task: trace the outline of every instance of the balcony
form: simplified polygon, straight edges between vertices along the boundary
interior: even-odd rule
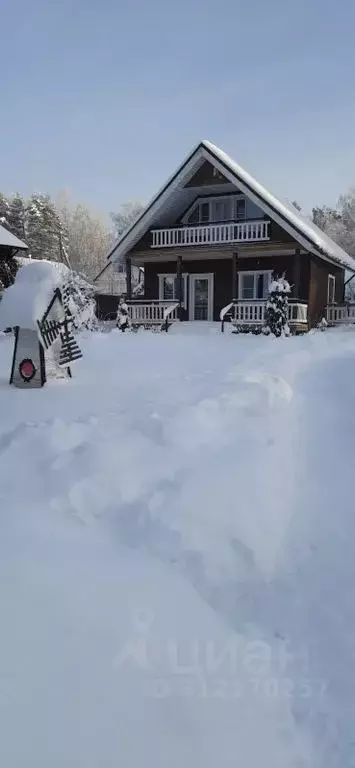
[[[262,220],[255,221],[213,224],[152,230],[152,248],[164,248],[194,246],[205,246],[231,244],[243,242],[253,242],[266,241],[270,240],[270,221]]]
[[[242,300],[232,302],[221,310],[220,317],[222,324],[222,332],[224,328],[225,319],[229,318],[233,326],[239,330],[261,330],[264,323],[266,304],[266,300],[256,300],[252,301]],[[291,330],[296,331],[306,331],[308,328],[308,304],[294,300],[289,300],[288,309],[288,320]]]

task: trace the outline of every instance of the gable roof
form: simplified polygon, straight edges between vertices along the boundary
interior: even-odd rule
[[[306,249],[327,260],[337,264],[355,273],[355,259],[350,256],[317,226],[292,206],[280,200],[266,189],[228,155],[209,141],[202,141],[197,145],[154,197],[144,210],[116,242],[107,257],[109,261],[120,261],[125,255],[154,224],[159,214],[165,207],[170,205],[202,162],[206,159],[223,174],[227,182],[234,184]]]
[[[0,223],[0,246],[13,247],[11,248],[19,249],[23,250],[23,249],[27,250],[28,246],[4,227]]]

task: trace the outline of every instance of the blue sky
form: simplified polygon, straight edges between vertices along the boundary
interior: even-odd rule
[[[1,0],[2,41],[0,51],[2,82],[0,189],[6,193],[67,190],[74,199],[107,213],[129,198],[148,200],[199,139],[207,138],[218,144],[275,193],[299,201],[308,211],[313,204],[334,204],[339,194],[355,182],[355,6],[351,0],[215,0],[123,0]]]

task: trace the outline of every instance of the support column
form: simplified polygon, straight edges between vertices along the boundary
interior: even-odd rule
[[[293,277],[294,287],[294,297],[292,298],[300,299],[301,281],[301,260],[300,249],[296,249],[294,259],[294,273]]]
[[[179,302],[178,314],[179,320],[182,320],[183,306],[183,285],[182,262],[182,255],[178,253],[177,260],[176,272],[177,280],[177,299]]]
[[[238,253],[233,253],[232,258],[232,299],[233,301],[237,301],[238,297]]]
[[[126,260],[126,296],[128,300],[131,300],[132,296],[132,270],[131,257],[127,255]]]

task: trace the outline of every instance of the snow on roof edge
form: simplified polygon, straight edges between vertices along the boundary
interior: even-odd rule
[[[28,246],[22,241],[14,235],[8,230],[0,224],[0,246],[4,246],[13,247],[19,249],[24,249],[28,250]]]
[[[355,272],[355,259],[348,254],[345,250],[338,245],[315,224],[308,219],[294,208],[292,208],[267,190],[252,176],[240,166],[225,152],[208,140],[203,140],[202,145],[223,163],[244,182],[262,199],[273,208],[315,246],[316,250],[330,259],[339,263],[346,268]]]

